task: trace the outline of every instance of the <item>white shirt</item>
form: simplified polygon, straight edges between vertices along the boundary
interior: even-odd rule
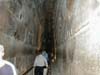
[[[41,54],[37,56],[36,57],[34,62],[34,66],[44,66],[48,67],[48,64],[46,58]]]

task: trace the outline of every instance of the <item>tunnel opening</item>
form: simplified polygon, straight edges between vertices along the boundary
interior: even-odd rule
[[[53,27],[52,19],[52,15],[49,15],[48,19],[47,17],[45,21],[45,22],[43,36],[42,41],[42,45],[43,51],[44,49],[47,53],[50,61],[49,61],[50,63],[53,59],[54,55],[54,38],[53,34],[54,36],[54,31],[52,27]]]
[[[53,19],[54,15],[54,11],[53,13],[54,9],[54,6],[56,2],[56,0],[55,1],[53,0],[48,0],[46,4],[45,3],[45,7],[47,7],[45,10],[45,16],[44,29],[42,36],[42,46],[43,50],[45,50],[47,52],[49,60],[49,65],[52,61],[53,63],[55,59],[54,60],[55,55],[55,51],[54,42],[55,38],[54,40],[54,26],[53,22],[55,21]],[[48,4],[48,5],[47,6],[47,4]]]

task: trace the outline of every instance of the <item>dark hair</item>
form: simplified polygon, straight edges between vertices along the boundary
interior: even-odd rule
[[[36,52],[37,55],[42,53],[42,49],[37,49]]]

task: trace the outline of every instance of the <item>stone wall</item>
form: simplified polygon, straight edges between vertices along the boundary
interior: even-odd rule
[[[35,50],[39,47],[39,43],[38,41],[40,38],[38,36],[40,26],[41,28],[42,20],[41,22],[39,17],[42,15],[39,16],[40,13],[37,12],[39,12],[37,8],[38,8],[37,5],[39,5],[35,3],[35,0],[34,1],[30,0],[0,0],[0,44],[3,44],[5,48],[5,56],[4,58],[11,61],[13,63],[14,63],[18,71],[18,75],[22,75],[25,71],[33,65],[34,58],[35,54]],[[32,75],[32,73],[30,74]]]
[[[18,74],[20,75],[24,72],[33,64],[35,55],[35,50],[38,48],[42,47],[48,51],[50,57],[54,63],[51,64],[50,73],[50,75],[99,75],[100,66],[99,65],[99,57],[100,53],[99,48],[99,32],[100,34],[99,27],[99,2],[96,0],[0,0],[0,44],[3,44],[5,47],[5,59],[9,60],[13,63],[14,63],[18,71]],[[28,75],[32,75],[31,71]]]
[[[57,0],[57,3],[55,9],[55,14],[56,12],[55,19],[55,32],[56,44],[57,60],[54,64],[52,68],[52,75],[56,75],[54,74],[61,75],[98,75],[100,74],[99,71],[100,70],[99,63],[100,63],[99,58],[99,28],[99,15],[96,17],[97,14],[99,14],[99,2],[98,2],[95,0],[82,1],[78,0]]]

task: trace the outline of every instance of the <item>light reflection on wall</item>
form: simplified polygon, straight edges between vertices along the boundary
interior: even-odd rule
[[[100,3],[99,5],[95,10],[91,11],[90,10],[89,24],[89,48],[88,46],[89,50],[92,50],[91,53],[98,55],[97,53],[100,53],[100,49],[99,51],[100,47]]]
[[[85,25],[84,27],[80,28],[80,30],[76,32],[74,36],[71,37],[71,39],[75,38],[76,42],[75,42],[76,44],[74,52],[74,60],[72,65],[75,65],[73,66],[72,66],[71,75],[100,75],[100,3],[94,8],[91,6],[87,7],[89,8],[89,15],[87,10],[85,11],[87,14],[86,18],[85,16],[82,18],[85,18],[83,22],[80,23],[82,24],[79,24],[80,27],[84,25]],[[92,2],[93,1],[97,1],[95,0],[91,0],[91,4]],[[77,21],[80,21],[81,17],[80,19]],[[84,13],[83,14],[84,16]]]

